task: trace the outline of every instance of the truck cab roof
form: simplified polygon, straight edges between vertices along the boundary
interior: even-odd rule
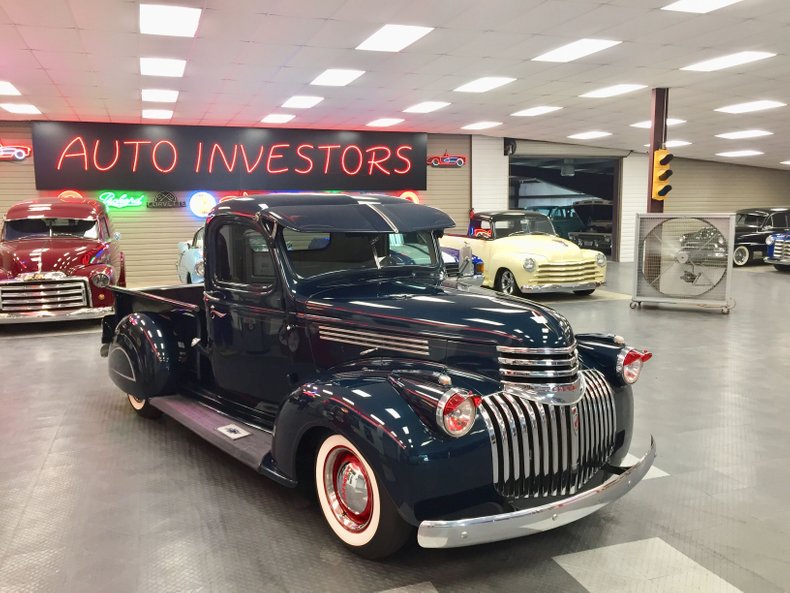
[[[433,207],[417,204],[404,199],[391,196],[371,194],[363,195],[312,193],[302,194],[280,193],[235,198],[222,202],[215,207],[208,219],[225,214],[258,217],[297,231],[308,232],[401,233],[455,227],[454,222],[447,214]]]

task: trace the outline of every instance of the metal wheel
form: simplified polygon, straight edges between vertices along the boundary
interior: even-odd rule
[[[639,303],[635,301],[631,301],[629,305],[631,309],[637,309],[639,305]]]
[[[749,250],[746,246],[741,245],[736,248],[733,253],[733,261],[734,265],[739,267],[744,266],[749,262],[751,258],[751,254]]]
[[[131,406],[137,414],[144,418],[153,419],[160,417],[163,413],[161,411],[151,405],[149,399],[145,398],[138,398],[131,394],[127,394],[128,400]]]
[[[499,291],[509,295],[519,295],[520,293],[514,274],[508,269],[502,269],[497,277],[496,288]]]

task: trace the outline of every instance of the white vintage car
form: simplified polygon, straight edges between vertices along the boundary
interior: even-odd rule
[[[485,270],[482,285],[512,295],[547,292],[571,291],[579,295],[588,295],[605,282],[607,260],[602,252],[580,248],[573,243],[558,236],[549,218],[540,213],[520,210],[503,211],[472,214],[467,235],[446,234],[440,240],[442,247],[460,249],[465,243],[471,246],[473,254],[483,260]]]
[[[191,241],[178,242],[179,259],[176,266],[178,277],[180,282],[186,284],[202,283],[204,279],[203,246],[204,238],[204,227],[200,227],[196,232]]]

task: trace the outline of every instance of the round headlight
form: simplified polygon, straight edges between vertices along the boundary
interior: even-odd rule
[[[97,272],[91,276],[91,281],[96,287],[101,288],[106,288],[110,283],[110,279],[109,275],[103,272]]]
[[[640,351],[629,348],[623,349],[618,357],[617,366],[617,370],[620,374],[624,382],[631,385],[637,381],[641,372],[644,362],[648,361],[652,357],[652,353],[645,351]]]
[[[195,267],[194,267],[196,275],[203,277],[204,275],[205,270],[204,261],[202,260],[198,260],[200,261],[196,262]]]
[[[529,257],[524,259],[523,264],[523,269],[528,272],[531,272],[535,270],[536,263],[534,259]]]
[[[458,437],[466,435],[472,429],[476,416],[476,410],[481,401],[480,397],[467,391],[454,388],[447,391],[439,400],[436,411],[436,422],[449,436]]]
[[[771,245],[775,242],[775,238],[773,235],[769,235],[766,239],[766,244]]]
[[[604,254],[600,252],[596,254],[596,262],[599,267],[603,267],[605,266],[607,262],[606,257]]]
[[[726,242],[723,236],[719,236],[717,239],[718,244],[722,246],[725,245]]]

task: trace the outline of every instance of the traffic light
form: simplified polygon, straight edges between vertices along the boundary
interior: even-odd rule
[[[653,160],[652,192],[651,195],[652,199],[662,201],[667,197],[672,188],[668,181],[674,172],[669,168],[669,164],[675,156],[665,149],[658,149],[654,151]]]

